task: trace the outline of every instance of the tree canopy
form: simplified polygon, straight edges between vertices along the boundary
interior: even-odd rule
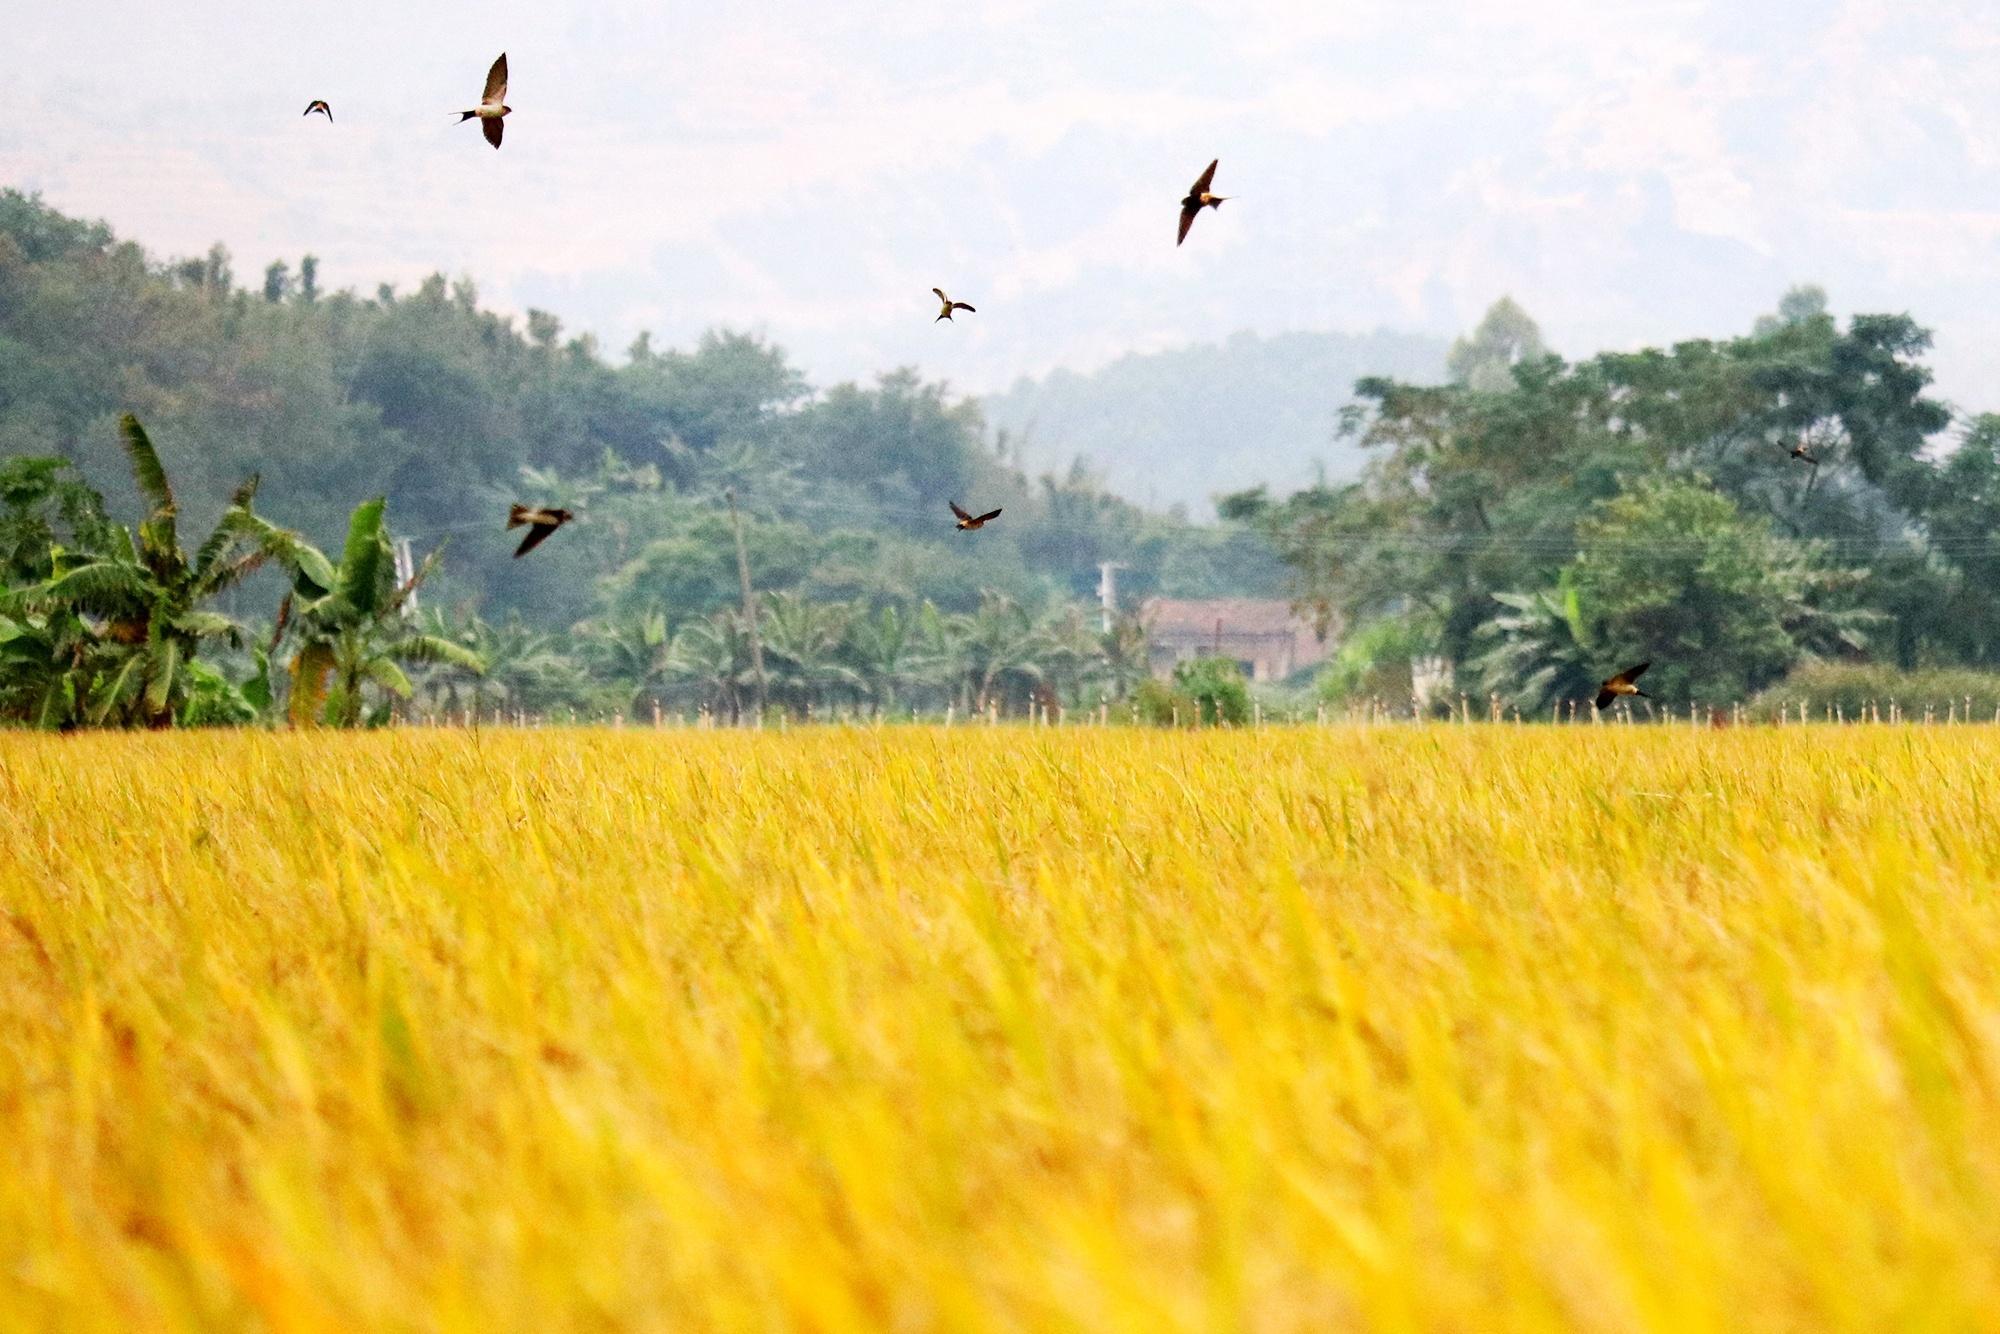
[[[1796,289],[1750,335],[1566,361],[1541,349],[1531,319],[1505,301],[1453,353],[1454,382],[1440,386],[1367,379],[1341,429],[1371,456],[1362,479],[1275,498],[1258,489],[1224,498],[1223,513],[1260,524],[1279,545],[1296,599],[1325,623],[1346,623],[1362,641],[1441,659],[1457,689],[1487,691],[1529,706],[1565,697],[1639,657],[1658,660],[1648,685],[1664,699],[1693,702],[1746,697],[1805,658],[1878,658],[1903,666],[2000,662],[2000,418],[1978,417],[1952,434],[1953,412],[1929,394],[1928,333],[1906,315],[1857,315],[1841,325],[1817,289]],[[1347,661],[1341,680],[1366,679],[1367,664]]]
[[[256,472],[272,516],[327,548],[339,544],[352,509],[373,495],[388,495],[397,530],[425,552],[449,539],[451,553],[427,591],[431,599],[556,630],[617,604],[673,565],[668,582],[638,596],[672,614],[714,610],[733,588],[733,558],[721,498],[735,489],[760,561],[759,588],[887,602],[929,598],[951,611],[975,611],[983,589],[998,588],[1039,607],[1091,592],[1099,559],[1125,562],[1124,589],[1190,595],[1275,589],[1278,571],[1261,537],[1243,534],[1219,545],[1214,532],[1122,502],[1081,467],[1040,479],[1022,475],[990,440],[976,404],[904,367],[869,383],[813,387],[778,347],[754,335],[717,329],[687,349],[659,349],[642,336],[617,363],[546,310],[516,320],[482,306],[472,280],[435,274],[408,290],[329,291],[314,257],[271,262],[255,289],[236,286],[230,257],[220,246],[193,260],[160,262],[100,224],[71,220],[20,192],[0,191],[0,456],[61,458],[102,486],[114,508],[137,503],[118,454],[115,421],[128,411],[146,423],[197,522],[214,520],[237,481]],[[517,566],[499,521],[511,500],[572,504],[582,521]],[[949,525],[948,500],[1008,511],[971,547]]]

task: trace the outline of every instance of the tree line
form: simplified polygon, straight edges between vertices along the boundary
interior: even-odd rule
[[[972,612],[947,612],[928,600],[912,606],[810,600],[790,591],[767,592],[748,606],[686,616],[675,626],[659,608],[605,612],[561,634],[536,629],[516,613],[499,622],[416,603],[439,560],[398,571],[383,497],[356,506],[335,555],[258,513],[259,479],[240,482],[221,515],[196,541],[157,447],[136,416],[123,416],[118,435],[144,515],[135,526],[112,520],[103,498],[59,458],[0,459],[0,721],[37,727],[219,725],[285,720],[297,725],[357,726],[417,715],[461,721],[492,715],[634,716],[691,708],[734,721],[772,707],[808,719],[836,710],[878,716],[910,711],[1010,714],[1077,707],[1126,696],[1146,674],[1146,635],[1128,616],[1103,627],[1074,605],[1037,612],[1002,592],[987,591]],[[268,619],[250,626],[221,611],[220,603],[261,571],[274,574],[278,601]]]
[[[1365,379],[1341,429],[1369,455],[1360,478],[1276,496],[1257,488],[1223,498],[1224,514],[1262,527],[1280,547],[1297,604],[1344,635],[1323,684],[1332,697],[1492,696],[1533,716],[1560,700],[1588,699],[1600,679],[1631,661],[1654,660],[1647,688],[1668,704],[1717,704],[1746,699],[1814,662],[1882,663],[1900,669],[2000,665],[2000,415],[1962,416],[1929,393],[1928,333],[1906,315],[1858,315],[1841,324],[1817,289],[1796,289],[1748,335],[1568,361],[1547,352],[1531,319],[1504,301],[1453,352],[1451,381],[1438,386]]]
[[[1083,463],[1032,478],[1013,466],[1014,444],[987,432],[977,404],[905,368],[866,383],[813,387],[780,349],[753,335],[714,330],[689,349],[662,349],[641,335],[616,362],[545,310],[516,319],[483,307],[472,280],[435,274],[408,291],[331,289],[314,258],[271,264],[260,286],[239,284],[227,251],[162,261],[100,224],[67,217],[34,197],[0,189],[0,456],[62,457],[104,489],[115,510],[142,504],[117,449],[119,414],[135,413],[172,461],[180,493],[196,521],[213,522],[240,479],[258,473],[270,517],[329,549],[341,543],[352,508],[373,495],[390,496],[397,533],[423,552],[448,547],[424,600],[558,631],[590,616],[656,607],[671,618],[715,612],[737,600],[734,545],[721,499],[732,488],[741,504],[755,585],[812,600],[918,605],[969,615],[994,591],[1042,612],[1093,593],[1101,561],[1123,562],[1122,587],[1134,597],[1275,591],[1282,571],[1262,535],[1147,512],[1107,491]],[[575,508],[582,522],[517,566],[498,517],[516,500]],[[1006,520],[966,542],[951,529],[948,501],[1006,510]]]

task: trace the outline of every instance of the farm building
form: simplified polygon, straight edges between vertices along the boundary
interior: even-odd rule
[[[1139,617],[1148,634],[1148,667],[1155,677],[1169,677],[1177,663],[1198,657],[1219,656],[1235,660],[1248,679],[1261,682],[1281,680],[1324,659],[1329,648],[1284,600],[1237,598],[1193,600],[1154,598],[1142,603]]]

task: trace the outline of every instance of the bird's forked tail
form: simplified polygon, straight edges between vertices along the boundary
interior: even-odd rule
[[[528,523],[528,509],[523,505],[517,503],[510,506],[507,528],[512,529]]]

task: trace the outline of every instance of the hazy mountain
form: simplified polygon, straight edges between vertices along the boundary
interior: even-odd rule
[[[1020,442],[1022,462],[1032,470],[1061,466],[1082,455],[1114,490],[1150,507],[1185,503],[1196,514],[1209,513],[1215,495],[1267,482],[1278,492],[1311,481],[1322,466],[1330,477],[1351,476],[1359,467],[1358,451],[1335,437],[1337,416],[1358,378],[1375,374],[1433,383],[1444,379],[1447,342],[1428,336],[1381,331],[1365,334],[1298,332],[1266,337],[1240,331],[1225,342],[1122,357],[1090,375],[1060,369],[1038,380],[1020,379],[1011,389],[982,400],[988,422]]]

